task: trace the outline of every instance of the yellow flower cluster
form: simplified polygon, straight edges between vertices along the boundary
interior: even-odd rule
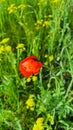
[[[43,27],[51,25],[50,24],[50,22],[48,21],[44,21],[43,26]]]
[[[27,6],[25,4],[21,4],[17,7],[19,8],[17,9],[24,8]]]
[[[50,62],[54,60],[54,56],[52,54],[51,56],[50,54],[49,59]]]
[[[37,20],[37,22],[35,24],[35,29],[38,30],[42,24],[43,23],[43,19],[39,19],[41,20]]]
[[[37,76],[32,76],[32,80],[33,82],[37,80],[38,79]]]
[[[5,46],[0,46],[0,54],[1,54],[5,51],[6,52],[10,52],[11,50],[11,46],[7,45],[8,46],[3,47]]]
[[[8,10],[9,14],[16,12],[17,8],[15,5],[16,4],[11,4],[9,8],[8,6]]]
[[[12,51],[11,50],[11,45],[10,47],[9,45],[5,47],[5,50],[8,52]]]
[[[43,121],[44,119],[41,117],[39,117],[36,121],[36,122],[33,127],[33,130],[44,130]]]
[[[44,18],[53,18],[53,15],[49,14],[50,15],[45,15]]]
[[[26,5],[25,4],[21,4],[16,7],[15,4],[11,4],[8,8],[9,9],[7,9],[9,14],[14,13],[18,10],[16,9],[21,9],[26,7]]]
[[[47,66],[48,65],[48,61],[44,62],[44,65]]]
[[[52,125],[54,123],[53,116],[49,114],[47,114],[47,119]]]
[[[47,58],[48,56],[46,53],[44,57]]]
[[[37,79],[37,76],[32,76],[28,78],[27,77],[27,82],[30,82],[32,79],[33,82],[37,81],[38,77]]]
[[[52,55],[48,56],[46,53],[44,57],[47,58],[48,58],[50,59],[45,62],[44,61],[44,65],[46,65],[47,66],[50,61],[51,63],[54,59],[54,56]]]
[[[3,38],[1,42],[0,40],[0,44],[3,44],[8,42],[9,40],[9,38],[4,38],[4,40]]]
[[[9,38],[5,38],[1,40],[0,43],[0,54],[1,54],[5,51],[10,52],[11,50],[11,46],[4,44],[7,43],[9,40]]]
[[[24,44],[22,43],[18,43],[17,47],[15,48],[17,49],[24,48]]]
[[[26,108],[31,110],[32,112],[34,109],[35,103],[32,95],[30,95],[25,104],[26,104]]]
[[[28,79],[26,80],[28,83],[31,82],[31,77],[28,77],[30,78],[26,78]]]
[[[35,26],[36,30],[37,30],[41,27],[48,27],[50,24],[51,23],[47,20],[39,19],[41,20],[37,20],[37,23],[36,21]]]

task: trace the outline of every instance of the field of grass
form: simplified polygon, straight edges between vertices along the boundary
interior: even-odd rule
[[[0,130],[73,130],[73,73],[73,0],[0,0]],[[39,74],[31,76],[27,78],[22,75],[19,70],[19,65],[20,61],[31,55],[36,56],[43,65],[42,69],[40,70]]]

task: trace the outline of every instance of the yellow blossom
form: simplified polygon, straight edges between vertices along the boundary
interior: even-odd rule
[[[50,25],[50,22],[49,21],[44,21],[43,26],[43,27],[46,26]]]
[[[32,81],[31,80],[30,76],[29,79],[28,77],[26,81],[28,82]]]
[[[44,130],[42,125],[34,124],[33,129],[34,130]]]
[[[36,123],[39,124],[43,123],[43,119],[44,121],[43,117],[39,117],[39,119],[38,117]]]
[[[2,39],[2,41],[0,43],[3,44],[8,42],[9,40],[9,38],[6,38]]]
[[[26,102],[25,105],[26,103],[26,108],[32,110],[34,110],[34,106],[35,104],[34,100],[32,96],[29,96],[29,97]]]
[[[47,118],[50,119],[53,117],[49,114],[47,114]]]
[[[40,117],[36,120],[36,122],[33,127],[33,130],[44,130],[43,123],[43,119],[44,118]]]
[[[4,49],[4,47],[2,46],[0,46],[0,54],[3,53]]]
[[[34,107],[30,107],[30,110],[33,111],[34,111]]]
[[[53,116],[49,114],[47,114],[47,118],[52,125],[54,123]]]
[[[49,18],[53,18],[53,15],[49,14],[48,16]]]
[[[17,6],[16,8],[15,4],[11,4],[9,8],[8,6],[8,10],[9,14],[10,14],[16,11],[17,10]]]
[[[41,20],[37,20],[37,22],[35,24],[35,29],[38,30],[39,30],[39,29],[43,22],[43,19],[39,19]]]
[[[52,54],[51,56],[50,54],[49,59],[50,62],[54,60],[54,56]]]
[[[47,18],[49,16],[45,15],[44,18]]]
[[[42,18],[41,20],[37,20],[37,24],[41,25],[43,21]]]
[[[26,49],[24,46],[23,50],[25,51]]]
[[[25,4],[21,4],[17,7],[20,8],[25,8],[27,6]]]
[[[12,51],[11,50],[11,45],[10,47],[9,45],[5,47],[5,50],[8,52]]]
[[[32,81],[36,81],[37,80],[37,76],[32,76]]]
[[[48,63],[47,61],[43,63],[45,64],[43,65],[46,65],[47,67]]]
[[[24,44],[23,43],[19,43],[16,48],[17,49],[24,48]]]
[[[47,58],[48,56],[46,53],[44,57]]]

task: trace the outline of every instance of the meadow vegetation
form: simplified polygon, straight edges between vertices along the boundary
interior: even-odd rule
[[[0,0],[0,130],[73,130],[73,74],[73,0],[9,0]],[[42,62],[43,66],[38,75],[33,75],[30,77],[26,78],[22,76],[19,70],[19,64],[21,60],[32,55],[37,56],[40,62]]]

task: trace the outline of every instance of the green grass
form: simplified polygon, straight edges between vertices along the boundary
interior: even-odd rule
[[[73,129],[73,72],[73,4],[72,0],[61,0],[57,1],[57,3],[52,0],[23,0],[0,0],[0,130],[38,130],[32,127],[36,124],[37,126],[36,120],[41,117],[44,119],[42,123],[43,129],[40,126],[39,130],[71,130]],[[37,79],[33,76],[27,79],[28,78],[23,77],[19,71],[19,64],[21,60],[32,55],[37,56],[42,63],[43,67],[38,75],[36,75]],[[34,104],[33,108],[29,107],[27,110],[27,101],[31,95],[33,100]],[[23,44],[23,47],[17,48],[19,44]],[[31,104],[30,100],[28,106]]]

